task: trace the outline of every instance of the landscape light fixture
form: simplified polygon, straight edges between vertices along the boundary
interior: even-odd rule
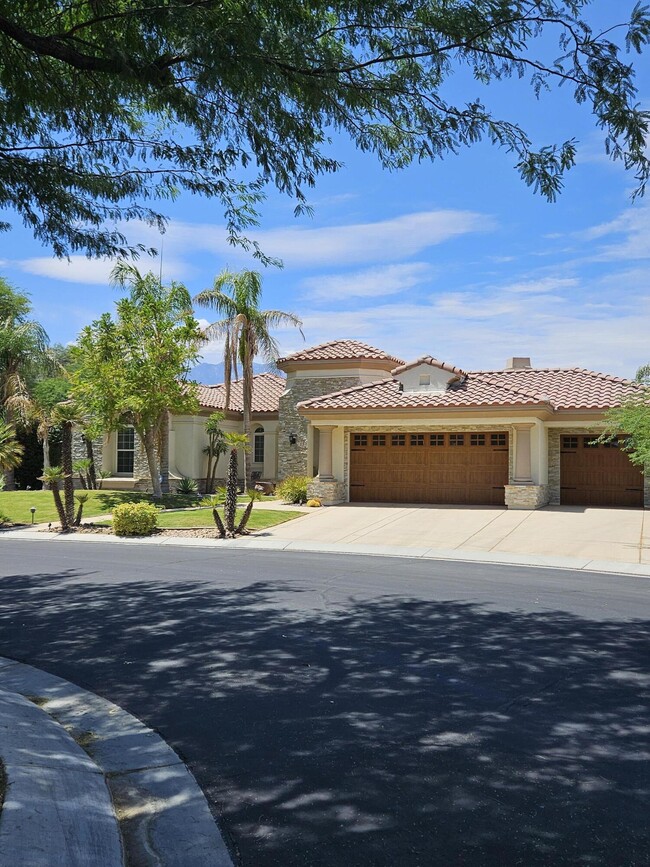
[[[36,510],[36,507],[32,506],[30,509],[32,521],[31,520],[32,526],[35,522],[35,520],[34,518]]]

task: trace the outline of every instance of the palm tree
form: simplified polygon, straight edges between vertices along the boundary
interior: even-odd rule
[[[64,503],[67,522],[70,527],[74,523],[75,511],[73,465],[72,447],[73,443],[73,428],[80,418],[80,414],[77,404],[71,400],[66,400],[56,405],[54,409],[54,418],[61,427],[62,433],[62,464],[64,495]]]
[[[284,325],[292,325],[298,328],[302,335],[302,321],[294,314],[276,310],[261,310],[262,277],[257,271],[245,270],[237,273],[225,270],[215,280],[212,288],[204,290],[193,299],[196,304],[213,309],[223,318],[212,324],[207,331],[208,337],[224,340],[224,365],[225,409],[229,410],[232,372],[237,380],[240,365],[243,382],[243,432],[250,440],[253,378],[253,363],[256,356],[260,355],[268,365],[274,366],[279,355],[277,342],[271,335],[271,330]],[[251,463],[245,458],[246,489],[251,487]]]
[[[48,487],[52,490],[54,500],[62,530],[67,531],[70,527],[66,510],[61,498],[59,486],[62,481],[65,482],[64,472],[60,466],[50,466],[39,479]]]
[[[224,521],[226,534],[232,538],[235,534],[235,523],[238,489],[238,453],[241,448],[245,454],[248,447],[249,441],[245,434],[229,433],[224,436],[230,451],[226,484],[226,495],[224,505]]]
[[[224,418],[223,413],[215,412],[210,415],[206,421],[205,428],[208,438],[208,445],[203,449],[203,453],[207,455],[208,459],[206,474],[204,493],[209,495],[214,491],[215,480],[219,458],[227,452],[227,445],[225,439],[225,435],[221,427],[221,423]]]
[[[53,369],[58,365],[49,350],[49,339],[43,327],[37,322],[28,318],[31,308],[28,296],[12,288],[4,279],[0,277],[0,408],[4,413],[6,421],[12,423],[15,419],[27,416],[21,409],[29,405],[29,394],[28,383],[30,374],[42,368]],[[6,488],[12,491],[15,487],[13,466],[6,472]]]
[[[0,417],[0,471],[4,474],[20,464],[24,448],[15,437],[15,429],[12,425],[5,422]]]

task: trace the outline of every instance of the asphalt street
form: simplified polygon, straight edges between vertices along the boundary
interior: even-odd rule
[[[581,572],[394,558],[87,543],[13,542],[0,538],[0,654],[36,665],[107,697],[155,728],[188,763],[205,792],[237,864],[247,867],[411,867],[495,865],[649,865],[650,857],[650,579]]]

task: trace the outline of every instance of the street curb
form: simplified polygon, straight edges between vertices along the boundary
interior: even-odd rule
[[[251,535],[242,538],[228,539],[163,536],[124,538],[106,534],[64,534],[20,529],[16,530],[0,530],[0,536],[20,541],[113,544],[126,546],[135,545],[187,547],[213,549],[250,549],[254,550],[392,557],[423,560],[460,562],[535,568],[543,568],[622,575],[644,578],[650,578],[650,564],[642,564],[592,559],[588,557],[578,557],[531,555],[463,549],[441,549],[429,547],[388,546],[346,543],[328,543],[307,540],[295,541]]]
[[[13,735],[14,746],[0,738],[0,756],[13,755],[13,767],[20,766],[28,770],[20,783],[24,798],[37,776],[36,763],[42,763],[57,784],[64,775],[84,773],[96,788],[89,800],[99,804],[98,786],[104,786],[113,819],[119,826],[128,864],[148,867],[233,867],[231,858],[202,791],[181,759],[158,734],[118,706],[57,676],[5,657],[0,657],[0,697],[4,696],[4,714],[11,714],[12,706],[25,714],[25,700],[29,699],[34,711],[30,727]],[[54,860],[47,851],[45,860],[39,857],[30,826],[26,826],[17,842],[13,835],[6,855],[0,853],[0,865],[87,866],[88,860],[69,860],[69,851]],[[77,778],[78,803],[73,817],[80,828],[85,819],[87,785],[80,786]],[[12,815],[7,801],[0,816],[0,841],[4,842],[3,819]],[[11,775],[8,798],[19,807],[20,791],[11,787]],[[111,865],[124,863],[121,857],[91,862]],[[30,763],[29,754],[38,756],[38,762]],[[105,822],[109,820],[104,809],[101,817]],[[22,756],[22,765],[16,763],[16,756]],[[39,724],[38,714],[45,715]]]

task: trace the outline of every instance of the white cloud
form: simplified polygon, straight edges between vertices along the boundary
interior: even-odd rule
[[[13,266],[25,272],[65,282],[107,286],[110,281],[110,274],[115,264],[115,260],[107,259],[90,259],[84,256],[72,256],[69,260],[50,257],[38,257],[12,262]],[[163,264],[163,280],[173,279],[182,280],[191,275],[194,269],[182,260],[165,257]],[[143,273],[150,271],[159,272],[160,260],[146,256],[134,264]]]
[[[307,298],[314,300],[330,300],[351,298],[387,296],[401,292],[430,280],[433,273],[432,266],[425,262],[413,262],[371,268],[338,274],[326,274],[308,278],[302,282],[302,286],[308,290]]]
[[[543,277],[542,278],[525,280],[503,285],[500,290],[508,293],[521,294],[547,294],[574,288],[580,284],[578,278]]]
[[[355,310],[313,309],[303,316],[308,345],[343,337],[358,338],[409,360],[428,353],[467,369],[501,369],[509,356],[517,355],[530,356],[537,366],[580,366],[631,377],[638,366],[648,360],[647,335],[650,328],[650,292],[640,291],[649,281],[639,282],[639,273],[605,275],[589,283],[587,305],[575,303],[574,297],[585,297],[586,287],[573,278],[554,278],[556,291],[552,294],[511,290],[518,282],[504,287],[487,286],[468,292],[445,292],[416,303],[380,303]],[[299,349],[298,341],[289,339],[281,345],[284,353]],[[629,281],[637,287],[624,295],[617,290]]]
[[[360,264],[395,261],[415,255],[453,238],[467,234],[494,230],[495,226],[493,217],[475,212],[455,210],[434,210],[408,214],[380,221],[311,228],[293,226],[249,232],[249,236],[257,242],[266,255],[282,259],[286,268]],[[211,253],[235,262],[252,261],[251,254],[228,243],[224,227],[219,225],[170,222],[164,237],[165,250],[183,257],[194,251]],[[145,224],[140,224],[137,240],[155,247],[160,246],[160,234]]]
[[[597,240],[609,238],[613,236],[621,236],[619,240],[604,246],[590,257],[594,261],[638,260],[650,258],[650,206],[646,204],[639,204],[626,209],[613,220],[592,227],[580,234],[586,240]]]

